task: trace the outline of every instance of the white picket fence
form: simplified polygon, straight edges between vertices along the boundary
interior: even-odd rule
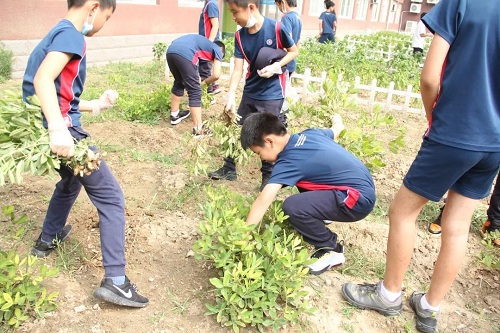
[[[353,86],[357,93],[353,96],[356,102],[363,105],[367,105],[371,108],[377,104],[386,109],[421,114],[425,114],[423,107],[417,108],[411,106],[413,101],[417,100],[419,105],[422,105],[420,93],[413,92],[413,85],[408,85],[406,91],[394,90],[395,83],[391,82],[387,88],[377,86],[377,80],[373,79],[371,84],[362,84],[360,77],[356,77]],[[311,97],[324,95],[323,85],[327,79],[327,74],[324,70],[319,77],[312,76],[310,68],[306,68],[304,74],[294,73],[291,77],[292,83],[301,83],[292,85],[292,99],[295,101],[299,100],[305,102]],[[221,67],[223,68],[220,80],[229,80],[234,68],[234,58],[231,58],[229,63],[223,62]],[[244,70],[240,84],[243,84],[248,68],[245,62]],[[378,92],[386,95],[384,99],[377,98]],[[402,102],[394,100],[396,96],[404,97]],[[167,65],[166,67],[165,74],[168,79],[170,72]],[[316,83],[314,88],[311,90],[311,83]],[[362,92],[369,92],[367,94]]]

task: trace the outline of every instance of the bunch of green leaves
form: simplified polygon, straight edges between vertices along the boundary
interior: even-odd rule
[[[208,167],[208,163],[213,160],[212,156],[220,156],[221,152],[224,157],[231,157],[239,164],[243,164],[247,163],[251,155],[251,151],[245,150],[241,147],[240,139],[241,127],[233,121],[219,117],[213,117],[207,120],[206,125],[212,132],[212,136],[207,138],[207,140],[199,140],[193,147],[191,151],[190,169],[195,174],[205,173]]]
[[[14,55],[12,51],[4,48],[3,44],[0,43],[0,83],[6,81],[4,80],[10,79],[12,73],[13,55]]]
[[[394,132],[398,134],[395,138],[389,140],[388,146],[391,152],[396,153],[405,145],[404,138],[404,128],[394,128],[395,120],[393,116],[381,111],[380,107],[375,106],[372,112],[362,111],[360,116],[357,121],[357,126],[342,132],[338,142],[349,151],[360,159],[367,167],[372,172],[385,166],[384,157],[385,153],[384,146],[384,140],[381,141],[380,134],[384,132]],[[378,133],[373,129],[379,129]]]
[[[56,299],[59,293],[55,292],[48,294],[42,284],[46,279],[55,276],[58,272],[57,268],[51,269],[42,262],[32,255],[21,259],[15,251],[12,250],[8,252],[0,251],[0,332],[3,328],[12,327],[17,328],[25,321],[32,317],[38,316],[43,317],[45,313],[53,310],[57,307]],[[3,212],[10,220],[12,227],[9,231],[15,239],[19,238],[24,231],[24,226],[29,219],[25,214],[19,218],[15,217],[14,206],[3,207]]]
[[[224,62],[229,62],[230,58],[233,57],[234,57],[234,38],[225,37],[222,41],[224,43],[225,47],[225,56],[223,59]]]
[[[486,233],[484,239],[481,241],[485,248],[481,252],[479,256],[481,263],[485,266],[489,268],[498,269],[500,268],[500,248],[493,243],[494,240],[500,239],[500,230],[495,230],[494,232],[490,232]]]
[[[199,227],[200,239],[193,245],[197,259],[207,260],[218,270],[219,276],[209,280],[214,287],[215,304],[207,304],[208,314],[216,315],[218,321],[224,326],[230,326],[237,333],[241,327],[253,326],[262,332],[269,328],[275,330],[289,323],[296,323],[301,314],[315,311],[306,299],[307,293],[303,287],[307,273],[308,253],[301,240],[285,223],[286,217],[281,209],[281,203],[275,202],[258,228],[246,225],[244,220],[249,211],[250,204],[249,198],[231,192],[224,188],[215,189],[207,188],[208,201],[203,206],[205,216]]]
[[[160,84],[152,89],[145,86],[131,86],[127,87],[127,90],[120,91],[119,89],[120,97],[116,106],[122,118],[128,121],[136,121],[149,124],[157,124],[162,117],[168,117],[170,113],[170,87],[164,84]]]
[[[25,171],[35,175],[55,175],[61,164],[66,164],[75,170],[83,165],[81,171],[85,173],[97,169],[99,165],[101,156],[92,152],[88,147],[93,144],[90,139],[80,140],[75,146],[75,154],[71,159],[60,158],[50,151],[48,131],[43,127],[40,107],[36,106],[37,102],[36,96],[32,97],[33,106],[23,102],[20,95],[9,91],[4,91],[4,95],[0,97],[0,186],[5,184],[7,178],[13,185],[22,183],[22,175]],[[87,162],[95,163],[92,168],[88,168]],[[88,155],[92,154],[91,160]]]
[[[25,321],[31,317],[37,316],[43,317],[46,312],[53,311],[57,306],[56,300],[58,292],[47,293],[47,291],[41,284],[45,279],[55,276],[58,272],[57,268],[50,269],[35,257],[30,255],[21,259],[12,249],[11,251],[7,252],[0,251],[0,289],[3,293],[0,297],[0,325],[6,325],[18,328]]]
[[[166,53],[167,49],[167,44],[162,42],[161,42],[154,44],[152,49],[155,61],[160,61],[165,60]]]

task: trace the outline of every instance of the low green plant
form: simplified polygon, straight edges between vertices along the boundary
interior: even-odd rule
[[[167,49],[167,44],[162,42],[161,42],[154,44],[152,49],[155,61],[160,61],[165,60],[166,53]]]
[[[199,227],[200,239],[193,245],[197,259],[209,261],[218,271],[218,276],[209,280],[214,287],[215,304],[207,304],[208,314],[215,315],[218,322],[225,326],[230,326],[237,333],[241,327],[253,326],[263,333],[268,327],[275,330],[289,323],[297,323],[300,315],[312,313],[314,309],[306,299],[307,293],[302,286],[308,270],[304,265],[309,262],[308,253],[301,240],[284,222],[286,218],[281,209],[281,203],[275,201],[259,227],[247,226],[244,220],[249,211],[250,198],[233,193],[224,188],[215,189],[207,188],[208,201],[204,205],[204,218]]]
[[[484,238],[482,241],[484,248],[479,255],[480,262],[485,266],[489,268],[496,269],[500,269],[500,248],[494,245],[493,241],[496,239],[500,239],[500,230],[495,230],[494,232],[490,232],[486,233]]]
[[[27,215],[22,215],[21,217],[17,218],[15,214],[15,209],[13,205],[3,206],[3,214],[10,219],[10,223],[7,229],[7,235],[11,236],[15,240],[20,240],[25,233],[27,228],[30,221]]]
[[[127,87],[127,91],[120,91],[120,98],[116,106],[124,120],[131,121],[136,121],[149,124],[157,124],[161,117],[165,117],[169,116],[170,108],[170,87],[160,83],[155,89],[152,89],[140,86]]]
[[[0,332],[5,328],[17,328],[25,321],[33,317],[43,317],[45,313],[53,310],[57,307],[56,299],[59,293],[55,292],[49,293],[42,285],[45,280],[54,276],[58,273],[58,268],[51,269],[42,262],[33,256],[29,256],[21,258],[13,249],[8,252],[0,251]],[[20,236],[18,226],[24,224],[28,219],[26,215],[16,219],[13,206],[7,206],[2,209],[4,213],[15,227],[9,230],[13,235],[14,238]]]
[[[43,317],[46,312],[53,311],[57,306],[56,300],[58,292],[48,293],[41,283],[48,278],[55,276],[59,271],[55,268],[50,269],[34,256],[29,256],[22,258],[12,250],[8,252],[0,251],[0,290],[2,290],[2,294],[0,298],[0,325],[5,325],[17,328],[25,321],[32,317],[38,316]]]
[[[1,83],[11,78],[12,70],[13,58],[14,54],[11,50],[5,49],[2,43],[0,43],[0,83]]]

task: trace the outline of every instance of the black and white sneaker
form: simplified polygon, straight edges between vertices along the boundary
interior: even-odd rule
[[[72,231],[71,225],[66,225],[56,236],[54,240],[50,243],[45,242],[41,240],[42,234],[41,232],[35,244],[35,245],[31,251],[31,254],[38,257],[38,258],[42,258],[47,256],[54,250],[58,247],[59,243],[64,241],[68,238]]]
[[[111,278],[104,278],[101,283],[101,286],[94,291],[93,295],[97,298],[107,302],[123,306],[134,307],[140,308],[148,305],[149,301],[147,298],[138,294],[138,290],[135,284],[134,284],[125,276],[125,283],[121,285],[115,285]]]
[[[170,121],[172,125],[176,125],[180,123],[183,120],[189,117],[190,115],[190,111],[188,110],[182,110],[181,112],[180,110],[176,116],[171,115],[170,117]]]

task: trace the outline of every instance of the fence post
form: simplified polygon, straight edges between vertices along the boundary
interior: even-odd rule
[[[404,111],[408,112],[410,100],[410,96],[412,92],[412,86],[411,84],[407,86],[407,88],[405,96],[405,100],[403,108]]]
[[[395,84],[393,81],[391,81],[389,86],[387,94],[386,106],[390,111],[392,102],[394,88]]]
[[[308,91],[308,87],[310,80],[311,74],[311,70],[310,68],[306,68],[304,75],[303,81],[302,94],[302,102],[305,102],[307,95]]]
[[[370,93],[369,106],[370,108],[374,108],[373,107],[375,100],[376,91],[377,85],[377,79],[373,79],[372,82],[370,89]]]

